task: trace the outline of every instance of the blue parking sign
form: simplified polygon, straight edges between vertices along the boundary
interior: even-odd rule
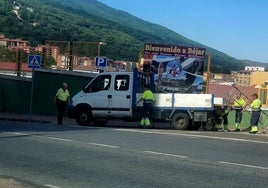
[[[105,69],[107,66],[107,58],[105,57],[96,57],[95,65],[97,69]]]

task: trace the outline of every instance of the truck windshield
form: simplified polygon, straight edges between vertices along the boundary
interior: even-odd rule
[[[95,79],[86,87],[85,86],[84,92],[90,93],[97,92],[104,90],[108,90],[110,89],[111,79],[111,75],[102,75],[100,76],[99,76]]]

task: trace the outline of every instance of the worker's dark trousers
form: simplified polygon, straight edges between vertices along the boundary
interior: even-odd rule
[[[241,123],[242,117],[242,109],[235,109],[235,123]]]
[[[67,102],[65,101],[59,101],[57,105],[58,107],[58,114],[57,118],[58,124],[62,124],[64,114],[66,110]]]
[[[223,116],[222,114],[223,123],[222,121],[223,125],[228,125],[228,114],[224,114]]]
[[[149,118],[150,119],[152,108],[152,103],[148,103],[144,102],[143,105],[143,116],[141,117],[145,118]]]
[[[222,123],[224,127],[224,130],[228,130],[228,114],[224,114],[223,116],[222,114],[222,121],[223,119]]]
[[[250,122],[250,125],[253,126],[257,126],[258,124],[258,123],[260,116],[260,111],[252,111]]]
[[[142,118],[140,124],[141,126],[145,128],[146,127],[150,126],[150,117],[152,109],[152,103],[150,102],[144,102],[143,105],[143,109]]]

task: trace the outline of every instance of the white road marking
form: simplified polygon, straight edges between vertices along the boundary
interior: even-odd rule
[[[53,140],[56,140],[68,142],[72,142],[73,140],[68,139],[64,139],[55,137],[42,136],[38,135],[23,133],[15,132],[8,132],[8,133],[16,135],[31,136],[41,137]]]
[[[204,138],[220,139],[225,140],[229,140],[247,142],[252,142],[259,143],[268,144],[268,142],[262,141],[258,141],[242,139],[232,138],[225,138],[212,136],[198,135],[188,134],[176,133],[172,133],[155,131],[151,131],[124,129],[115,129],[120,131],[137,132],[149,134],[153,134],[172,135],[177,135],[189,137]],[[268,170],[268,167],[257,166],[253,165],[243,164],[236,163],[223,161],[216,161],[219,163],[223,164],[239,166],[243,167],[259,169]],[[167,156],[181,158],[189,158],[188,156],[178,155],[166,153],[150,151],[143,151],[144,153],[148,153],[153,154]],[[65,139],[54,137],[43,136],[39,136],[37,137],[41,137],[49,139],[62,141],[69,142],[76,142],[74,141],[69,139]],[[96,146],[112,148],[119,148],[119,146],[110,145],[95,143],[87,143],[87,144]],[[18,132],[8,132],[8,133],[16,135],[24,135],[26,136],[31,134],[22,133]],[[47,184],[44,186],[51,188],[61,188],[53,185]],[[36,136],[34,135],[32,135],[32,136]]]
[[[40,136],[38,137],[48,138],[46,139],[56,140],[68,142],[72,142],[73,140],[68,139],[64,139],[55,137],[50,137],[44,136]]]
[[[95,143],[88,143],[86,144],[97,146],[103,147],[114,148],[120,148],[118,146],[110,145],[103,144]]]
[[[249,142],[255,143],[268,144],[268,142],[266,141],[261,141],[251,140],[235,138],[218,137],[209,135],[210,136],[202,135],[186,134],[181,133],[177,133],[163,132],[156,131],[150,130],[152,131],[141,130],[125,129],[117,129],[115,130],[121,131],[132,132],[136,132],[148,134],[153,134],[168,135],[183,136],[187,137],[200,138],[206,138],[222,140],[230,140],[234,141]]]
[[[46,187],[53,188],[62,188],[60,187],[48,184],[43,185]]]
[[[10,134],[21,135],[26,136],[31,134],[29,134],[17,132],[6,132]]]
[[[173,154],[165,153],[150,151],[143,151],[143,152],[152,154],[161,155],[174,157],[181,158],[188,158],[188,156],[177,155]]]
[[[48,139],[61,141],[68,142],[76,142],[78,141],[67,139],[59,138],[55,137],[43,136],[38,135],[37,137],[40,137]],[[97,146],[103,147],[114,148],[120,148],[117,146],[104,144],[96,143],[88,143],[86,144]],[[10,134],[21,135],[30,135],[32,134],[27,134],[16,132],[9,132]],[[35,136],[34,134],[33,136]]]
[[[218,163],[230,165],[240,166],[243,167],[254,168],[259,169],[268,170],[268,167],[257,166],[253,165],[242,164],[229,162],[222,161],[218,161]]]

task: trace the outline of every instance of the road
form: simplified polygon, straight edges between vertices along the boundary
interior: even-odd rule
[[[189,187],[193,188],[198,187],[236,187],[268,187],[268,139],[267,135],[252,135],[243,132],[237,133],[194,131],[183,131],[163,129],[141,129],[130,126],[126,128],[127,123],[122,127],[116,125],[105,127],[79,127],[75,124],[62,126],[51,123],[36,123],[0,121],[0,177],[10,177],[22,182],[31,184],[35,187],[66,188],[83,188],[92,187],[96,188],[115,187],[162,187]]]

